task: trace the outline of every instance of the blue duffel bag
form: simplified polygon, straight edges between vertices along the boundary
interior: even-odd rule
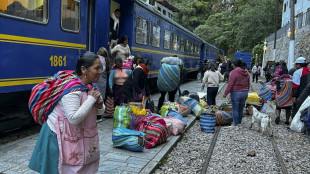
[[[112,138],[113,146],[116,147],[126,149],[132,151],[138,152],[143,151],[144,147],[145,149],[146,140],[145,135],[143,132],[132,130],[126,129],[128,128],[119,127],[114,129],[113,130]]]
[[[205,132],[210,133],[214,133],[215,131],[216,116],[214,115],[202,113],[200,116],[200,123],[201,129]]]

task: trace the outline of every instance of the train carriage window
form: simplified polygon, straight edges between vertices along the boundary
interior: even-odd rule
[[[165,29],[164,45],[165,50],[166,49],[170,49],[170,44],[171,36],[171,32],[170,31]]]
[[[196,42],[195,44],[195,49],[194,54],[199,54],[199,46]]]
[[[194,54],[195,49],[194,42],[192,42],[190,50],[192,51],[190,51],[192,55],[193,54]]]
[[[190,49],[189,51],[190,47],[189,40],[186,39],[185,46],[185,52],[188,53],[189,53]]]
[[[185,39],[181,37],[180,42],[180,52],[184,53],[184,52],[185,48],[184,50],[185,44]]]
[[[153,24],[152,29],[152,46],[155,47],[160,47],[160,31],[161,33],[160,28],[160,26]]]
[[[172,39],[172,49],[173,51],[177,51],[178,49],[178,35],[177,34],[173,34]]]
[[[80,2],[73,0],[62,0],[61,7],[61,25],[63,29],[69,31],[78,32],[80,27]]]
[[[27,0],[29,1],[21,0],[0,0],[0,15],[15,17],[21,19],[29,21],[33,21],[41,23],[46,23],[48,19],[48,0]]]
[[[140,17],[137,18],[136,33],[136,43],[143,44],[143,45],[147,45],[148,31],[148,21]]]

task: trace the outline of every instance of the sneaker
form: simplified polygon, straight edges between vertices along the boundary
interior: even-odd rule
[[[279,116],[275,119],[275,123],[278,124],[279,124],[280,120],[280,116]]]

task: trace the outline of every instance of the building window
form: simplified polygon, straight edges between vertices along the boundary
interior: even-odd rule
[[[166,15],[166,10],[163,10],[163,14]]]
[[[165,50],[166,49],[170,49],[170,44],[171,36],[171,32],[170,31],[165,29],[164,45]]]
[[[180,43],[180,52],[184,53],[184,52],[185,48],[184,50],[185,43],[185,39],[182,37],[181,36]]]
[[[80,25],[80,2],[79,2],[72,0],[62,0],[61,9],[61,25],[64,30],[68,30],[76,32],[77,31],[79,31]]]
[[[3,15],[8,15],[14,17],[21,18],[27,20],[35,21],[37,22],[46,23],[48,19],[48,0],[39,0],[41,1],[35,0],[30,0],[26,1],[22,0],[1,0],[0,7],[0,15],[5,14]]]
[[[285,3],[284,6],[284,10],[282,11],[286,12],[287,3]]]
[[[178,35],[177,34],[173,34],[173,35],[172,39],[173,37],[172,42],[172,49],[173,51],[177,51],[178,49]]]
[[[160,26],[153,24],[152,31],[152,46],[155,47],[160,47]]]
[[[159,7],[157,7],[160,12],[161,10],[161,8]]]
[[[136,35],[136,43],[147,45],[148,27],[148,21],[140,17],[137,18]]]

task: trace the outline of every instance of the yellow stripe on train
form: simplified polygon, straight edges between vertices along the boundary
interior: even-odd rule
[[[185,55],[173,53],[160,51],[148,49],[136,47],[132,47],[133,52],[134,51],[138,51],[150,53],[162,54],[169,55],[171,56],[176,55],[180,57],[186,57],[190,58],[199,59],[199,57]]]
[[[12,35],[0,34],[0,42],[6,42],[24,44],[37,45],[55,47],[69,48],[76,49],[81,49],[85,50],[86,49],[86,45],[85,44],[81,44],[66,42],[50,40],[27,37],[19,36]]]

